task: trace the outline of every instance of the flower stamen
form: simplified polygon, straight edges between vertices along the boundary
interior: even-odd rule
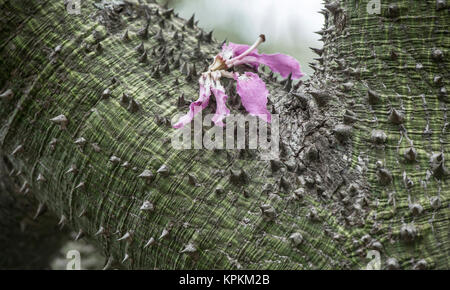
[[[219,55],[215,57],[214,60],[213,64],[210,65],[208,69],[213,72],[213,71],[224,70],[228,69],[229,68],[226,64],[226,61]]]

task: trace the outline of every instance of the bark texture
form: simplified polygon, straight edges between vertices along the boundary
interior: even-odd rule
[[[18,180],[21,173],[12,171],[12,174],[4,160],[0,160],[0,227],[1,231],[0,240],[0,269],[50,269],[50,264],[53,258],[57,254],[59,249],[67,239],[68,235],[66,231],[58,231],[55,222],[55,216],[46,210],[46,205],[38,203],[35,199],[19,194],[20,187],[13,182]]]
[[[175,113],[187,111],[187,103],[197,97],[197,78],[219,50],[219,44],[197,27],[194,18],[184,20],[154,3],[138,4],[133,1],[90,3],[83,3],[81,15],[68,15],[61,0],[42,1],[0,1],[2,25],[0,51],[0,86],[2,93],[0,112],[0,150],[16,172],[20,171],[21,189],[41,202],[79,232],[79,237],[87,237],[99,245],[107,257],[127,268],[168,269],[309,269],[363,268],[367,263],[366,255],[371,249],[381,252],[382,268],[422,269],[449,268],[449,204],[450,194],[446,164],[449,149],[446,87],[449,79],[449,9],[445,1],[382,1],[381,14],[367,14],[367,1],[328,1],[324,11],[323,48],[314,50],[320,55],[313,65],[317,73],[308,81],[294,86],[290,80],[278,81],[270,74],[261,72],[270,92],[270,110],[281,117],[281,157],[279,161],[261,161],[257,150],[174,150],[170,145],[171,128],[169,120]],[[242,112],[235,90],[231,85],[228,90],[234,112]],[[140,210],[146,200],[154,206],[153,210]],[[169,171],[156,173],[164,164]]]

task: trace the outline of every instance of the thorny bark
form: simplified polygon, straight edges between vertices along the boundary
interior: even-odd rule
[[[12,89],[13,97],[3,97],[1,110],[0,149],[20,175],[16,181],[53,212],[67,219],[69,225],[84,236],[99,244],[106,256],[128,268],[264,269],[361,268],[367,264],[366,254],[372,249],[381,252],[382,268],[449,268],[449,203],[448,172],[445,166],[448,150],[447,87],[448,83],[449,11],[444,1],[382,1],[382,15],[368,15],[365,1],[328,1],[324,12],[323,49],[315,49],[319,57],[313,65],[317,73],[305,84],[293,85],[288,79],[281,82],[264,72],[271,96],[271,111],[281,116],[282,155],[279,161],[259,161],[257,150],[210,151],[206,150],[173,151],[168,142],[172,130],[168,121],[174,113],[187,110],[183,97],[191,101],[196,95],[198,74],[218,51],[219,45],[197,27],[193,18],[185,21],[153,3],[144,5],[126,4],[116,7],[83,6],[81,16],[66,15],[62,1],[1,2],[2,30],[0,81],[2,92]],[[239,100],[231,86],[229,90],[234,113],[240,110]],[[69,122],[54,124],[48,120],[63,114]],[[140,210],[144,200],[153,203],[154,211]],[[163,165],[170,169],[168,174],[155,173]]]
[[[23,196],[17,192],[21,189],[10,182],[14,177],[9,175],[10,172],[5,164],[4,160],[0,160],[0,227],[1,231],[0,240],[0,269],[49,269],[52,259],[57,253],[59,249],[67,239],[68,235],[66,231],[57,231],[54,221],[55,217],[33,199],[28,196]],[[39,221],[35,220],[39,217]]]

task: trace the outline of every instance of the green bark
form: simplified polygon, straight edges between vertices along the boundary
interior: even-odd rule
[[[197,77],[218,51],[219,43],[209,40],[194,23],[163,13],[164,9],[150,2],[148,36],[143,43],[148,52],[145,63],[136,49],[145,33],[140,32],[146,25],[144,5],[125,5],[121,11],[84,4],[81,16],[66,14],[61,0],[12,2],[0,1],[2,25],[0,52],[0,87],[13,92],[14,96],[2,99],[0,110],[0,151],[29,184],[32,195],[57,215],[66,217],[70,226],[99,245],[107,257],[123,262],[122,267],[156,269],[309,269],[362,268],[367,264],[366,253],[372,249],[380,250],[383,267],[396,267],[395,258],[401,268],[449,268],[449,188],[445,160],[448,156],[447,94],[443,88],[448,85],[449,7],[442,8],[433,1],[382,1],[382,15],[368,15],[366,8],[367,1],[345,1],[329,3],[325,12],[324,47],[315,65],[316,74],[304,84],[292,87],[289,81],[278,82],[271,75],[263,74],[271,95],[271,110],[281,116],[282,155],[280,162],[261,162],[255,150],[174,150],[168,142],[173,131],[168,121],[176,112],[186,112],[187,106],[177,107],[180,94],[193,101],[197,95]],[[49,120],[61,114],[68,118],[67,126],[60,126]],[[122,100],[124,92],[138,103],[136,111]],[[154,212],[139,210],[145,200],[154,204]],[[148,169],[155,175],[151,181],[138,176]],[[171,170],[168,176],[156,172],[163,164]],[[246,178],[233,177],[231,169],[244,171]],[[132,238],[117,240],[130,232]],[[182,251],[192,244],[193,252]],[[156,242],[145,247],[151,237]],[[129,40],[122,38],[127,29]]]
[[[21,180],[20,172],[10,171],[2,158],[0,160],[0,227],[1,231],[0,240],[0,269],[50,269],[51,260],[57,255],[58,250],[67,239],[68,235],[66,231],[56,231],[55,217],[34,199],[18,194],[23,184],[16,184]]]

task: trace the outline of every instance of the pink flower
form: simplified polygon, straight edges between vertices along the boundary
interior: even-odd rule
[[[212,120],[216,126],[224,126],[223,121],[230,112],[226,105],[227,96],[223,87],[220,82],[221,77],[232,78],[237,81],[237,92],[241,98],[242,104],[250,115],[257,116],[267,122],[271,122],[271,117],[270,113],[267,109],[267,97],[269,93],[264,82],[263,82],[256,73],[248,72],[242,75],[236,72],[227,71],[235,66],[242,65],[248,65],[257,70],[260,65],[266,65],[273,71],[278,73],[283,77],[287,77],[291,75],[293,79],[298,79],[305,75],[300,71],[300,65],[297,60],[290,56],[282,54],[259,54],[257,50],[258,46],[265,41],[265,35],[260,35],[256,42],[251,46],[231,43],[223,45],[222,50],[214,59],[214,63],[209,68],[208,72],[203,73],[199,80],[200,87],[200,91],[198,100],[190,104],[189,112],[178,121],[173,127],[176,128],[182,128],[192,120],[196,114],[207,107],[212,92],[215,95],[217,107],[216,112]]]
[[[237,84],[237,92],[241,97],[243,107],[252,115],[261,117],[265,121],[270,123],[271,119],[271,115],[267,109],[267,97],[269,93],[264,83],[257,74],[250,72],[246,72],[245,74],[240,76],[236,78]]]
[[[191,103],[189,107],[189,112],[185,116],[181,117],[179,121],[172,127],[176,128],[183,128],[186,124],[190,123],[196,114],[207,107],[209,103],[209,99],[211,95],[211,82],[210,78],[206,78],[203,74],[199,80],[200,88],[199,96],[198,100]]]

